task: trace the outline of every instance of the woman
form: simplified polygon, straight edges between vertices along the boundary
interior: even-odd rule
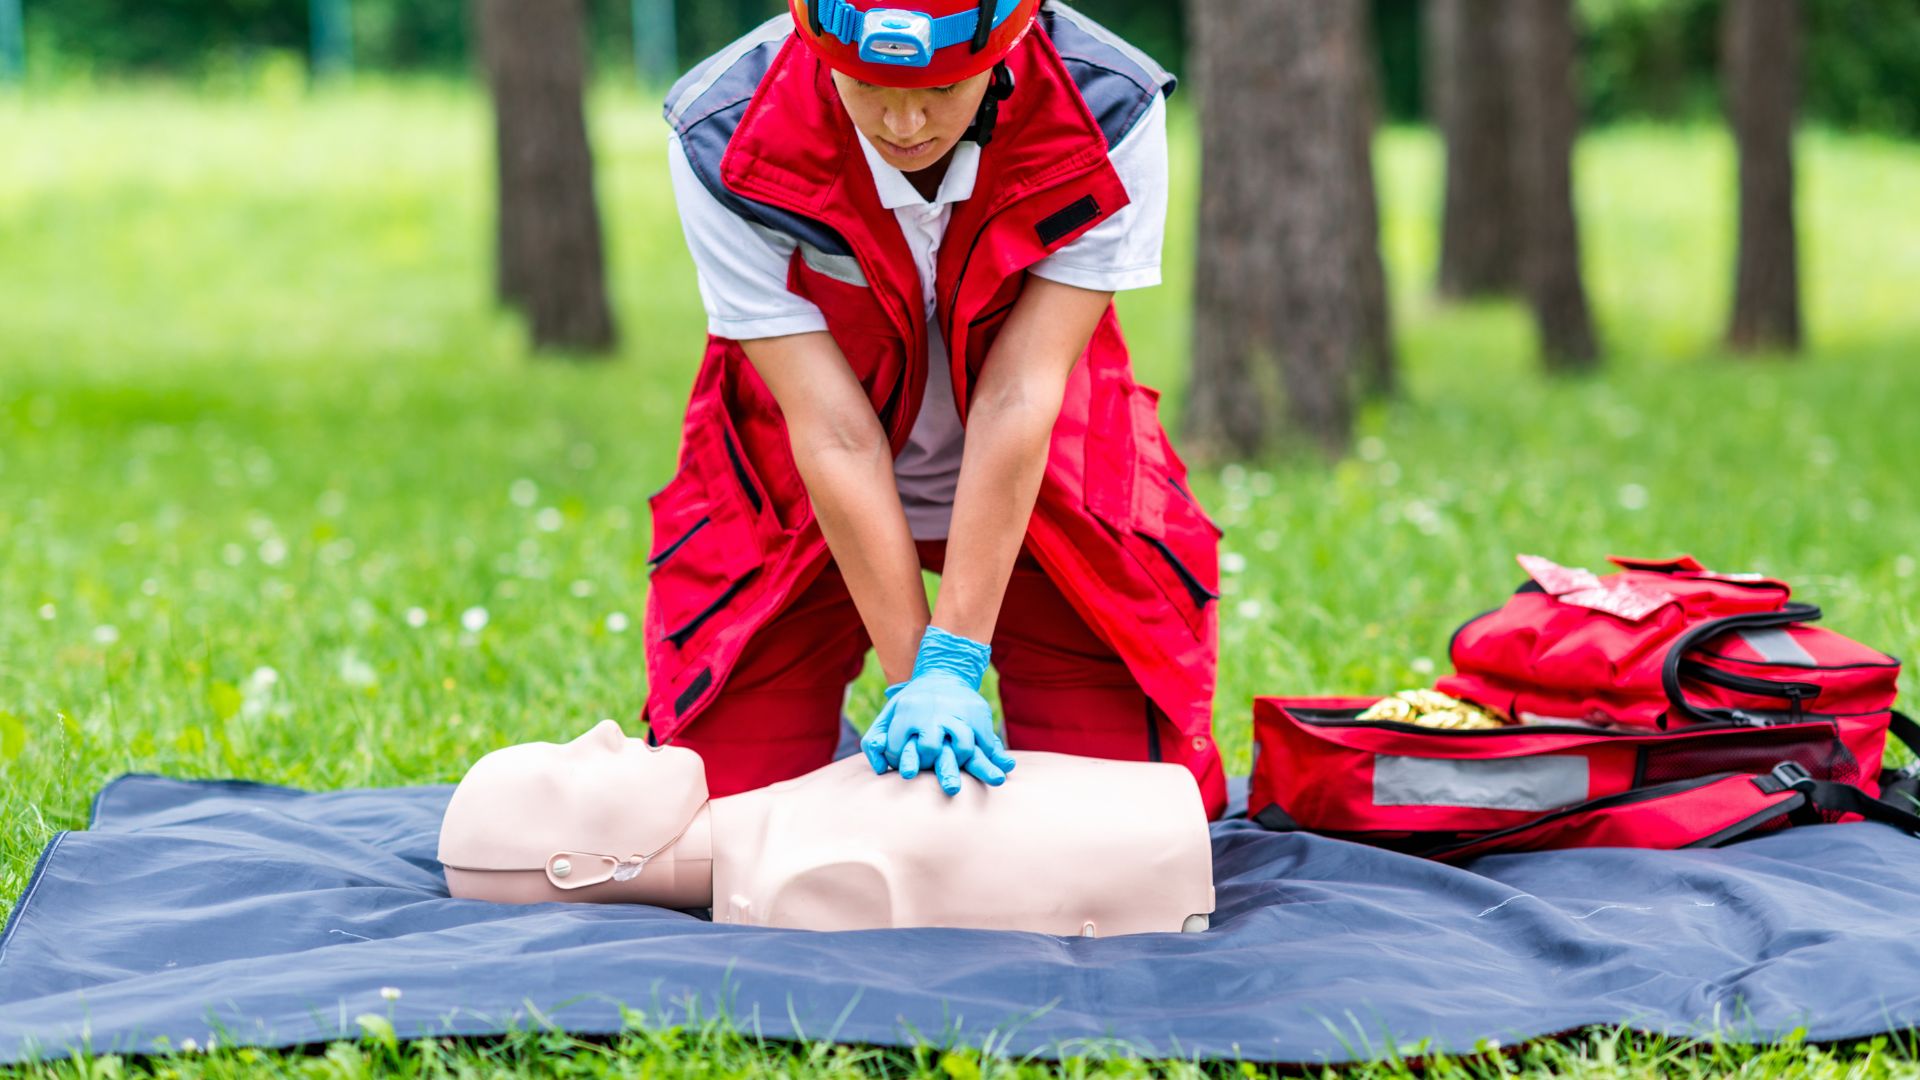
[[[871,644],[889,683],[887,704],[863,743],[876,771],[930,769],[951,795],[965,773],[997,785],[1012,766],[979,687],[990,657],[999,675],[1007,745],[1112,758],[1177,761],[1192,770],[1211,817],[1224,805],[1224,782],[1209,723],[1216,662],[1217,530],[1194,501],[1155,414],[1156,392],[1134,384],[1111,293],[1157,283],[1165,206],[1164,97],[1175,81],[1144,55],[1075,11],[1038,0],[789,0],[791,8],[684,75],[666,101],[674,186],[709,320],[709,342],[688,403],[678,474],[655,496],[647,621],[650,738],[699,750],[716,796],[803,774],[832,758],[847,690]],[[928,611],[921,568],[943,574],[936,606]]]

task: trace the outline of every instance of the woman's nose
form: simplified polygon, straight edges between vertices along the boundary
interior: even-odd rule
[[[925,126],[925,116],[923,111],[916,109],[888,110],[885,118],[888,129],[895,138],[903,141],[915,135]]]

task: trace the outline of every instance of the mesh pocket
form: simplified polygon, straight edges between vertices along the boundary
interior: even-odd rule
[[[1794,761],[1817,779],[1857,784],[1862,776],[1858,764],[1839,739],[1829,733],[1815,739],[1800,735],[1765,737],[1762,729],[1745,739],[1725,738],[1678,740],[1672,745],[1654,745],[1643,748],[1638,786],[1728,772],[1765,773],[1784,761]]]

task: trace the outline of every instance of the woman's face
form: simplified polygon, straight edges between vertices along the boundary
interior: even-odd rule
[[[888,164],[904,172],[917,171],[937,162],[956,145],[973,121],[991,78],[991,70],[943,87],[904,89],[873,85],[834,71],[832,79],[855,126],[864,134]]]

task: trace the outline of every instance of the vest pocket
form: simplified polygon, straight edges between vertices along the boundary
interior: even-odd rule
[[[650,636],[684,650],[726,621],[718,617],[755,578],[761,568],[762,550],[755,522],[768,510],[764,496],[727,424],[697,421],[686,426],[686,442],[679,470],[668,484],[649,498],[653,534],[648,560],[649,585],[647,627]]]
[[[1197,638],[1206,636],[1212,613],[1207,606],[1218,599],[1218,542],[1222,534],[1185,486],[1185,465],[1176,455],[1157,418],[1158,390],[1136,384],[1124,370],[1095,371],[1085,447],[1085,499],[1088,510],[1111,529],[1117,541],[1153,582]]]

